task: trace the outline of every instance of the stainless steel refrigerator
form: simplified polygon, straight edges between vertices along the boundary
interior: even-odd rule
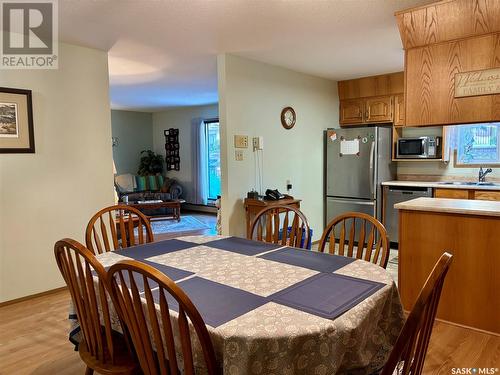
[[[396,173],[396,166],[391,160],[392,135],[390,127],[355,127],[348,129],[328,129],[325,133],[325,207],[325,226],[332,218],[349,211],[362,212],[377,217],[381,222],[382,208],[382,195],[381,182],[395,179]]]

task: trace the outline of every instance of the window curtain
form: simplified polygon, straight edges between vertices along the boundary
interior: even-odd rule
[[[207,152],[205,123],[202,118],[197,118],[192,121],[193,171],[193,181],[194,185],[193,190],[193,203],[195,204],[206,205],[208,200],[208,189]]]

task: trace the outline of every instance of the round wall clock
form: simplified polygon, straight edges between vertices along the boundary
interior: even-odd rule
[[[296,114],[293,108],[291,107],[286,107],[282,110],[281,115],[281,121],[282,125],[285,129],[289,129],[293,128],[296,122]]]

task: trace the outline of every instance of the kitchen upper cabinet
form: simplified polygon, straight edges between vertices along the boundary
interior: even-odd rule
[[[365,99],[365,105],[366,109],[365,114],[365,122],[369,123],[376,122],[392,122],[393,118],[392,116],[393,112],[393,106],[392,104],[393,100],[393,96],[387,96],[383,97],[370,98]]]
[[[455,74],[463,72],[480,71],[484,69],[500,67],[500,33],[412,49],[406,52],[407,85],[406,100],[406,126],[437,125],[488,122],[500,120],[500,95],[480,95],[465,97],[455,97]]]
[[[394,119],[396,98],[404,102],[404,76],[403,72],[394,73],[337,82],[340,102],[340,124],[348,126],[357,125],[361,126],[374,123],[392,123]]]
[[[496,0],[448,0],[417,7],[396,13],[398,25],[405,53],[405,126],[451,125],[466,123],[494,122],[500,120],[500,94],[497,90],[498,86],[498,73],[493,69],[500,68],[500,1]]]
[[[393,122],[395,126],[404,126],[405,124],[405,111],[404,98],[404,94],[399,94],[394,97],[394,118]]]
[[[360,99],[354,99],[352,100],[344,100],[340,102],[340,124],[358,124],[363,122],[364,105],[364,101]]]

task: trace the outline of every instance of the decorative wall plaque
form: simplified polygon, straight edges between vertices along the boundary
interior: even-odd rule
[[[465,72],[455,74],[455,97],[484,96],[482,95],[500,94],[500,68],[493,68],[493,69]]]
[[[179,141],[179,129],[173,128],[169,128],[171,129],[164,130],[165,141],[166,159],[166,163],[167,171],[173,170],[180,171]]]

